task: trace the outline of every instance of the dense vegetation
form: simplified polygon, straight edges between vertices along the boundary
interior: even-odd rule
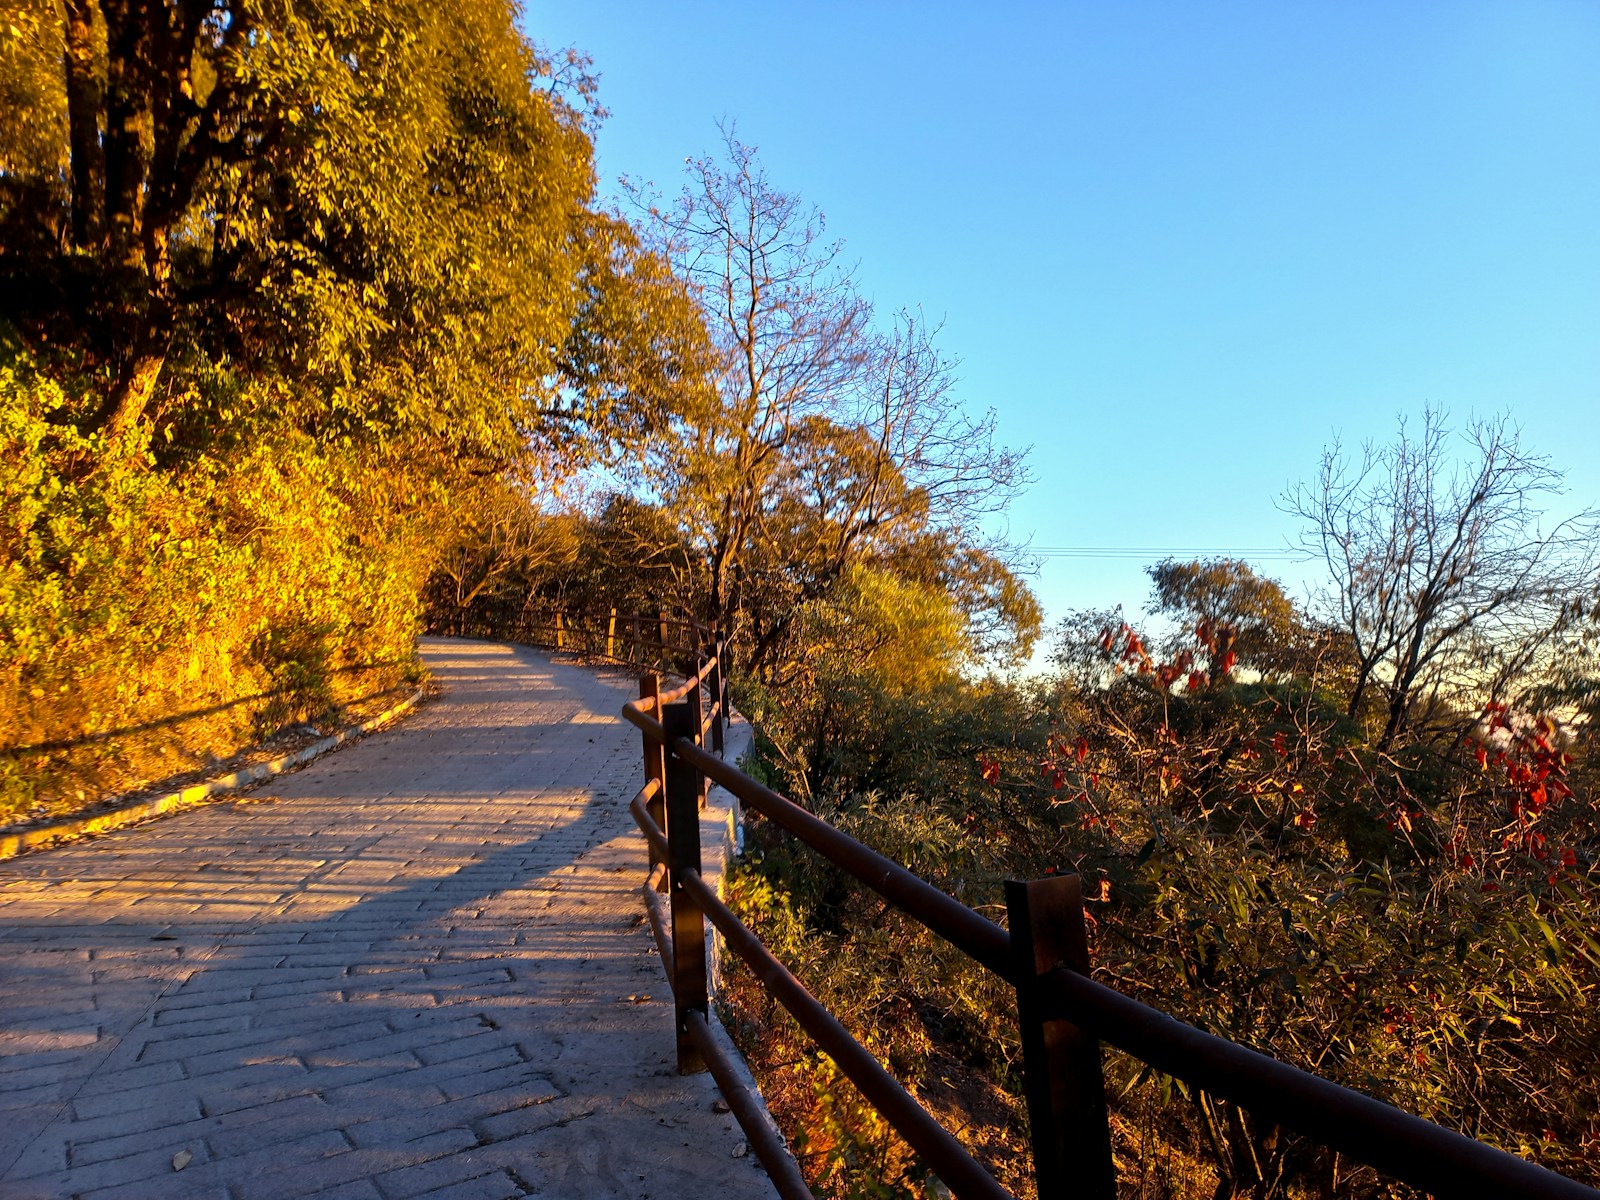
[[[877,314],[840,263],[840,246],[826,241],[821,215],[768,182],[753,151],[728,133],[722,157],[695,160],[678,198],[636,197],[641,237],[692,288],[707,339],[705,386],[618,464],[609,486],[565,512],[530,513],[513,501],[457,541],[432,600],[442,612],[461,604],[508,616],[548,604],[630,611],[664,603],[702,618],[732,637],[745,675],[761,687],[814,692],[819,672],[886,653],[920,661],[925,684],[952,677],[971,657],[1012,664],[1028,655],[1041,623],[1037,602],[1009,565],[1012,549],[984,526],[1026,480],[1020,454],[995,443],[992,414],[974,415],[956,397],[952,365],[917,313]]]
[[[1051,671],[1018,678],[1043,619],[993,521],[1027,478],[1021,457],[957,397],[953,363],[917,311],[875,312],[810,207],[774,186],[732,132],[673,197],[636,194],[626,215],[597,204],[590,146],[600,115],[582,57],[546,55],[518,34],[505,0],[351,0],[336,6],[200,0],[0,2],[0,821],[59,810],[229,753],[294,721],[324,719],[413,677],[417,629],[467,613],[505,622],[552,604],[623,611],[664,604],[716,623],[734,639],[741,704],[760,723],[763,769],[792,794],[972,904],[998,913],[999,880],[1076,869],[1091,882],[1095,970],[1169,1012],[1591,1181],[1600,1178],[1596,778],[1596,531],[1590,518],[1540,525],[1560,478],[1495,421],[1453,438],[1441,419],[1354,458],[1331,451],[1315,481],[1286,499],[1327,571],[1326,594],[1307,610],[1241,562],[1166,563],[1152,571],[1151,634],[1119,612],[1074,614],[1059,626]],[[760,826],[734,897],[770,943],[1022,1192],[1028,1188],[1009,997],[1000,988]],[[1140,1197],[1383,1195],[1387,1184],[1246,1114],[1113,1056],[1113,1117],[1124,1189]],[[800,1150],[823,1195],[897,1195],[927,1190],[918,1165],[765,1001],[733,979],[728,1016],[804,1137]]]
[[[1590,1068],[1600,1037],[1600,825],[1595,814],[1594,531],[1585,517],[1542,534],[1537,506],[1557,482],[1501,422],[1478,425],[1454,444],[1433,415],[1423,432],[1353,463],[1332,453],[1319,483],[1289,500],[1311,514],[1312,545],[1329,545],[1331,586],[1310,614],[1242,562],[1166,562],[1153,569],[1150,622],[1168,633],[1147,637],[1118,611],[1074,614],[1059,627],[1053,671],[1028,681],[968,680],[933,692],[857,676],[828,714],[775,699],[766,726],[812,749],[804,787],[832,820],[1000,919],[999,881],[1076,870],[1086,879],[1097,977],[1184,1019],[1589,1182],[1600,1180],[1600,1089]],[[831,1004],[1019,1190],[1030,1192],[1011,1001],[1003,988],[809,855],[759,827],[736,893],[745,914]],[[1113,1053],[1108,1062],[1116,1155],[1125,1196],[1382,1196],[1407,1192],[1252,1115]],[[923,1195],[921,1169],[757,991],[735,984],[729,1012],[792,1118],[810,1132],[808,1164],[829,1195]],[[1329,498],[1360,520],[1329,520]]]
[[[512,9],[500,0],[301,6],[251,0],[158,4],[8,0],[0,17],[0,74],[8,95],[0,136],[0,484],[0,818],[75,806],[108,790],[203,762],[299,718],[321,718],[411,672],[423,587],[465,515],[540,493],[580,465],[663,424],[702,383],[705,336],[685,288],[622,220],[596,206],[590,139],[597,113],[582,59],[546,57],[514,30]]]

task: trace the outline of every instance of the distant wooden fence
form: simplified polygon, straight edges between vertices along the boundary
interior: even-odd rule
[[[714,632],[701,621],[663,609],[645,613],[551,607],[531,607],[511,615],[468,608],[431,613],[428,625],[430,633],[507,640],[609,661],[686,675],[696,673],[709,655],[726,665],[727,646],[717,645],[714,656],[710,646],[718,641]]]
[[[679,1071],[710,1070],[784,1200],[810,1200],[811,1194],[755,1097],[742,1085],[710,1032],[705,929],[707,922],[959,1200],[1012,1200],[1008,1193],[764,946],[701,877],[699,810],[706,787],[713,781],[1016,989],[1023,1056],[1024,1086],[1039,1195],[1114,1200],[1116,1191],[1099,1044],[1109,1043],[1161,1071],[1444,1200],[1514,1197],[1530,1200],[1600,1200],[1600,1191],[1195,1027],[1090,979],[1079,878],[1069,875],[1005,884],[1009,932],[719,758],[727,715],[727,646],[714,632],[691,620],[611,614],[544,615],[518,628],[480,632],[625,662],[678,663],[685,682],[664,693],[655,669],[642,677],[639,697],[621,712],[643,735],[645,783],[629,806],[649,845],[650,874],[642,891],[674,994]],[[604,616],[604,651],[597,630]]]

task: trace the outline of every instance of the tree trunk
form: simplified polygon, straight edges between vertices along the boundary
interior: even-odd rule
[[[150,91],[155,13],[149,12],[142,0],[114,0],[104,6],[107,29],[108,62],[106,83],[104,144],[105,162],[105,216],[110,264],[142,270],[149,266],[143,260],[143,213],[147,178],[154,138]]]
[[[1388,712],[1384,730],[1375,748],[1380,752],[1388,751],[1397,737],[1404,730],[1409,706],[1409,684],[1404,687],[1397,685],[1392,691],[1388,701]]]
[[[1346,712],[1347,718],[1354,720],[1358,717],[1367,686],[1371,676],[1372,664],[1362,661],[1358,666]]]
[[[152,396],[166,357],[165,352],[151,347],[128,357],[94,424],[104,428],[109,440],[115,443],[125,441],[146,409]]]
[[[64,63],[68,114],[72,193],[72,233],[74,245],[82,251],[99,247],[103,234],[104,192],[104,162],[101,123],[104,95],[101,80],[96,70],[94,39],[94,0],[67,0]]]

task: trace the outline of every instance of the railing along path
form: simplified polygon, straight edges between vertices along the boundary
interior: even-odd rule
[[[1514,1197],[1530,1200],[1600,1200],[1600,1191],[1178,1020],[1090,979],[1079,878],[1073,874],[1005,885],[1009,932],[720,759],[727,716],[728,648],[710,629],[689,620],[625,617],[623,638],[613,609],[603,655],[594,631],[566,615],[527,622],[524,632],[545,631],[544,643],[630,663],[681,655],[685,682],[665,693],[652,672],[622,714],[643,733],[645,782],[629,807],[649,846],[650,872],[642,892],[674,994],[679,1070],[710,1070],[783,1200],[810,1200],[810,1193],[759,1100],[740,1080],[710,1031],[705,927],[708,923],[959,1200],[1008,1200],[1008,1193],[766,948],[700,876],[699,811],[708,782],[714,782],[1017,989],[1026,1099],[1039,1195],[1114,1200],[1116,1190],[1099,1045],[1104,1041],[1157,1069],[1443,1200]],[[669,643],[669,627],[685,630],[689,644]]]

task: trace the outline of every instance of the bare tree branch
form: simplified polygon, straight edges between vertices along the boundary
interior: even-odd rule
[[[1414,723],[1419,707],[1460,718],[1485,699],[1499,699],[1515,681],[1525,681],[1567,618],[1570,602],[1593,591],[1600,510],[1588,509],[1544,529],[1545,505],[1563,492],[1563,477],[1546,458],[1523,451],[1518,430],[1504,417],[1472,422],[1463,434],[1467,455],[1457,459],[1445,414],[1428,409],[1416,437],[1402,423],[1398,439],[1390,446],[1367,445],[1354,462],[1335,444],[1324,456],[1316,485],[1302,485],[1285,497],[1283,506],[1308,524],[1301,543],[1326,563],[1334,584],[1323,598],[1328,617],[1348,635],[1357,663],[1347,711],[1358,717],[1374,688],[1383,696],[1384,724],[1377,745],[1386,750]]]

